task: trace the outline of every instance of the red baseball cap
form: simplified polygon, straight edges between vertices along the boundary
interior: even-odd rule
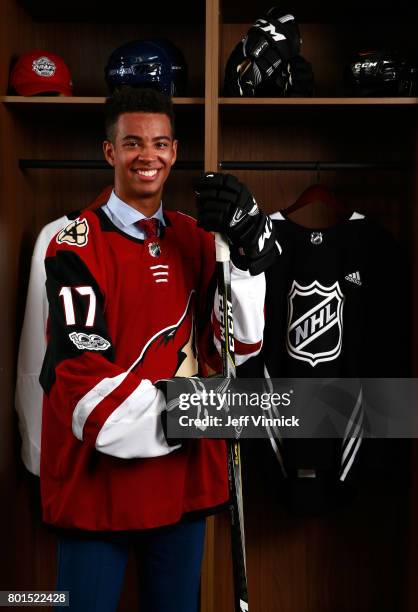
[[[10,84],[17,94],[25,96],[30,96],[45,93],[55,93],[70,96],[72,95],[72,81],[70,71],[61,57],[53,53],[43,50],[34,50],[23,54],[18,60],[12,70],[10,78]]]

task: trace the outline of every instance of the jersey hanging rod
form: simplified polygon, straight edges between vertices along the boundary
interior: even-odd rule
[[[242,170],[293,171],[332,171],[339,170],[368,169],[387,170],[385,169],[401,170],[408,169],[405,164],[390,162],[348,162],[326,161],[222,161],[219,165],[222,170]]]
[[[72,170],[110,170],[114,169],[104,160],[72,160],[30,159],[19,159],[19,169],[55,169],[59,170],[63,169]],[[204,166],[203,161],[177,161],[173,169],[184,170],[203,170]]]
[[[252,170],[275,171],[314,171],[361,170],[373,169],[380,170],[410,170],[408,165],[397,162],[348,162],[326,161],[220,161],[219,168],[223,170]],[[52,169],[87,170],[109,170],[113,169],[103,160],[63,160],[19,159],[19,169]],[[203,170],[205,163],[201,160],[194,161],[177,161],[172,169],[180,170]]]

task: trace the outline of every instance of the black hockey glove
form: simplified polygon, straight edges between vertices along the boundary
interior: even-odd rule
[[[313,95],[314,89],[314,77],[311,63],[304,59],[302,56],[298,55],[290,60],[288,66],[289,76],[289,80],[287,88],[286,95],[290,97],[309,97]]]
[[[248,93],[244,95],[256,95],[259,97],[309,97],[313,95],[314,89],[314,76],[311,64],[301,56],[299,55],[290,59],[287,63],[283,63],[277,68],[269,79],[265,79],[258,85],[256,90],[252,94]],[[228,61],[225,74],[225,84],[224,91],[225,95],[236,96],[241,96],[245,86],[241,86],[239,79],[239,67],[246,61],[242,49],[242,43],[239,43],[231,55]]]
[[[205,414],[205,401],[207,406],[207,402],[211,399],[217,400],[227,391],[232,379],[219,376],[213,376],[208,378],[192,377],[178,377],[167,379],[162,379],[155,382],[156,387],[163,392],[167,405],[161,416],[163,430],[168,446],[175,446],[181,444],[182,439],[170,436],[168,432],[168,418],[178,420],[181,415],[186,414],[195,418],[204,418]],[[220,400],[219,407],[227,411],[229,407]],[[216,404],[210,402],[211,411],[216,408]]]
[[[268,78],[256,79],[257,67],[245,56],[243,48],[243,43],[241,40],[236,46],[228,59],[225,70],[224,91],[224,96],[244,97],[242,96],[253,97],[255,96],[260,97],[266,96],[282,97],[286,96],[290,77],[288,69],[289,65],[285,62],[281,62]]]
[[[287,63],[293,57],[297,55],[300,49],[300,34],[294,16],[289,14],[281,15],[281,11],[276,7],[272,7],[267,13],[257,20],[249,30],[246,37],[237,45],[228,61],[225,76],[225,95],[251,96],[260,95],[258,89],[275,75],[275,86],[278,96],[283,95],[286,88]]]
[[[275,242],[275,236],[272,221],[259,208],[254,198],[246,186],[230,174],[214,173],[206,173],[195,186],[197,197],[197,225],[208,231],[219,232],[227,238],[233,247],[231,251],[232,259],[237,266],[244,269],[248,268],[252,276],[261,273],[273,263],[278,253]]]

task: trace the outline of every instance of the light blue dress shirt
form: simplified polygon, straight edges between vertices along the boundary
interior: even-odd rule
[[[102,209],[115,226],[123,232],[135,238],[141,239],[145,239],[145,233],[139,228],[135,224],[140,220],[149,218],[134,208],[123,201],[112,191],[111,195],[107,203],[101,207]],[[162,201],[159,208],[151,218],[155,218],[159,220],[162,225],[166,225],[163,214]]]

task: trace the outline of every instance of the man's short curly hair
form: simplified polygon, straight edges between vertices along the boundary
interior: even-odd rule
[[[114,142],[115,136],[115,127],[119,116],[125,113],[143,112],[146,113],[160,113],[168,116],[171,125],[173,138],[174,138],[175,126],[173,105],[170,97],[156,90],[148,88],[135,88],[128,86],[124,86],[116,90],[106,99],[105,106],[105,126],[107,139]]]

